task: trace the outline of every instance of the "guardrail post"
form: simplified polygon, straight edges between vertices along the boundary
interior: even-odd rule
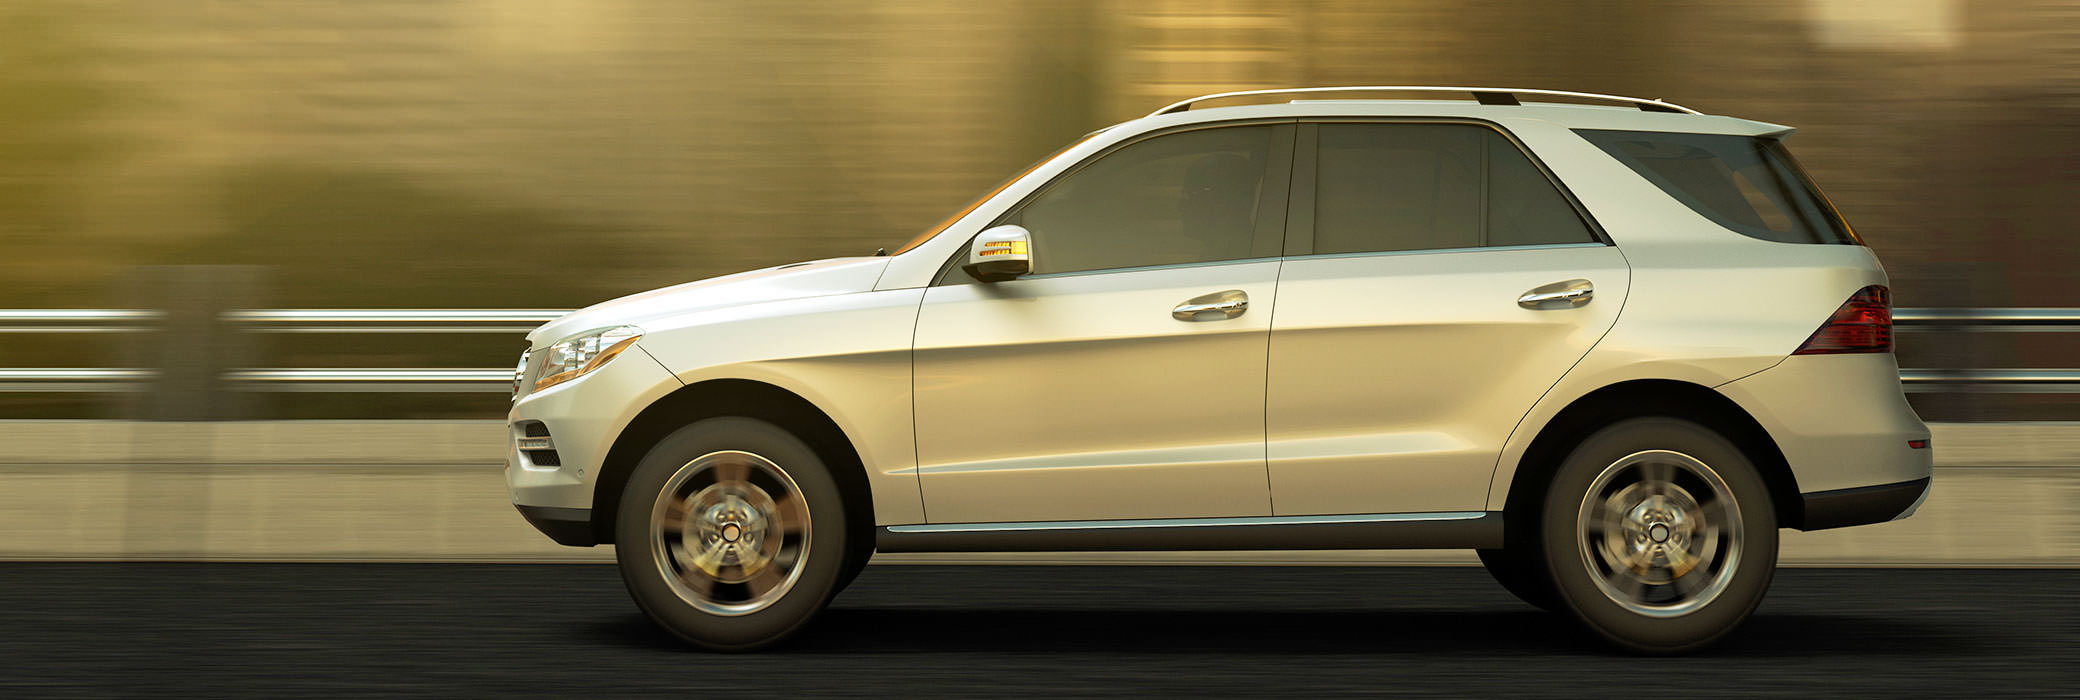
[[[1903,304],[1901,296],[1909,294],[1911,305],[1938,301],[1945,307],[1992,307],[2005,305],[2009,296],[2004,280],[2004,267],[1987,263],[1947,262],[1895,265],[1894,280],[1911,280],[1905,284],[1895,283],[1895,304]],[[1943,370],[2013,366],[2014,336],[1998,332],[1912,333],[1902,336],[1895,327],[1895,347],[1901,366]],[[1936,386],[1911,402],[1925,421],[1965,421],[1998,420],[1997,410],[2005,402],[1987,393],[1949,386]]]
[[[257,366],[259,350],[256,337],[220,320],[224,310],[262,306],[263,268],[256,266],[204,265],[140,267],[126,275],[121,298],[133,308],[163,309],[164,316],[154,331],[137,334],[126,350],[128,366],[156,370],[156,378],[126,400],[125,415],[134,419],[168,421],[218,421],[256,418],[258,398],[231,385],[223,376],[228,369]]]

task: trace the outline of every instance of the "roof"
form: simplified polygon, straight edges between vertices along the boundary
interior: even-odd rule
[[[1388,86],[1359,86],[1240,91],[1202,96],[1174,103],[1142,119],[1178,124],[1248,118],[1377,117],[1461,118],[1499,122],[1537,120],[1572,128],[1709,133],[1780,137],[1793,132],[1789,126],[1703,113],[1680,105],[1641,98],[1531,89]],[[1283,100],[1206,108],[1200,103],[1233,99]],[[1382,93],[1411,93],[1419,99],[1364,96]],[[1542,101],[1540,97],[1571,101]]]

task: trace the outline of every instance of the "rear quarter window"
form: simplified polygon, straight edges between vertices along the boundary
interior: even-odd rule
[[[1859,240],[1778,139],[1734,135],[1582,129],[1577,133],[1688,207],[1726,229],[1754,238],[1783,243],[1860,244]]]

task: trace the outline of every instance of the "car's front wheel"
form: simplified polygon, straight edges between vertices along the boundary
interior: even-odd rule
[[[844,505],[837,485],[814,450],[783,428],[751,418],[726,417],[703,420],[676,431],[654,446],[631,474],[616,517],[616,556],[625,584],[640,607],[661,626],[700,647],[718,651],[742,651],[765,647],[785,639],[821,610],[837,590],[848,548]]]
[[[1774,573],[1777,553],[1777,524],[1769,492],[1758,470],[1741,450],[1717,432],[1695,422],[1655,416],[1622,421],[1599,430],[1576,447],[1558,469],[1543,508],[1539,538],[1561,602],[1590,629],[1623,648],[1646,653],[1678,653],[1702,647],[1728,634],[1750,615],[1762,598]]]

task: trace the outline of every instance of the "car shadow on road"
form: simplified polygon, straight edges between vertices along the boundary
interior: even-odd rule
[[[1592,637],[1567,618],[1530,609],[1320,610],[1284,611],[1190,610],[1023,610],[972,608],[838,608],[826,611],[776,653],[821,654],[914,652],[959,653],[1071,652],[1078,653],[1306,655],[1315,654],[1448,655],[1452,654],[1625,655]],[[1972,653],[1974,645],[1967,639],[1910,621],[1853,615],[1761,614],[1703,654],[1718,657],[1765,658],[1862,655],[1955,657]],[[637,614],[596,621],[587,636],[603,643],[668,651],[693,651],[690,647]]]

